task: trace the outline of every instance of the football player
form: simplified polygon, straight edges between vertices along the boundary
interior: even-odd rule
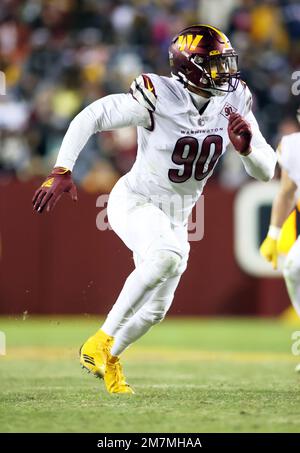
[[[135,269],[128,277],[120,294],[100,330],[86,341],[81,348],[80,363],[94,374],[104,379],[107,390],[112,393],[134,393],[124,378],[119,356],[125,349],[143,335],[155,324],[163,320],[172,302],[176,288],[187,265],[189,250],[187,227],[188,217],[221,156],[228,148],[233,148],[250,176],[266,182],[273,177],[276,160],[275,152],[266,142],[251,111],[251,94],[245,83],[241,81],[238,69],[238,57],[229,40],[220,30],[208,25],[194,25],[183,30],[173,38],[169,50],[171,77],[163,77],[156,74],[142,74],[132,82],[130,93],[110,95],[96,101],[79,113],[71,123],[62,143],[54,169],[35,194],[33,200],[34,209],[41,213],[52,209],[64,192],[69,192],[76,200],[76,189],[72,180],[72,169],[81,150],[91,135],[97,132],[128,126],[137,126],[138,140],[137,158],[131,170],[117,182],[110,195],[107,208],[109,221],[113,229],[134,254]]]
[[[300,186],[300,158],[299,154],[300,144],[300,132],[296,132],[283,137],[277,149],[278,161],[281,167],[281,177],[279,190],[273,202],[270,224],[267,236],[261,246],[260,251],[263,257],[272,264],[273,268],[277,270],[278,260],[278,242],[282,227],[285,221],[296,206],[297,202],[296,194],[297,190]],[[291,301],[299,317],[300,317],[300,235],[288,253],[285,259],[283,269],[283,274]],[[300,123],[300,107],[297,113],[297,118]]]

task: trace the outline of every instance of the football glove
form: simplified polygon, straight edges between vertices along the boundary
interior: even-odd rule
[[[268,235],[267,236],[261,245],[260,250],[261,255],[268,261],[272,263],[273,269],[277,269],[278,253],[278,239],[275,239]]]
[[[230,140],[237,151],[242,155],[247,156],[251,151],[251,147],[250,145],[252,137],[252,133],[250,124],[238,113],[232,113],[229,118],[228,129],[228,133]]]
[[[36,191],[32,200],[33,206],[35,211],[42,213],[45,208],[47,212],[52,210],[63,194],[65,192],[69,193],[73,201],[77,201],[77,190],[75,185],[72,179],[71,171],[65,168],[61,167],[55,167],[40,187]]]

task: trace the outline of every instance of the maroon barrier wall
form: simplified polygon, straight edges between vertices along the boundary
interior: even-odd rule
[[[17,182],[1,183],[0,190],[1,273],[0,280],[0,314],[17,314],[27,311],[31,313],[106,313],[116,298],[127,275],[133,267],[133,263],[130,252],[112,231],[100,232],[96,227],[96,216],[100,210],[96,206],[97,196],[79,192],[79,202],[75,204],[65,196],[50,215],[42,215],[34,214],[31,207],[32,195],[39,181],[25,183]],[[209,183],[205,193],[205,236],[203,241],[192,243],[188,269],[183,276],[170,313],[182,315],[238,315],[242,314],[263,315],[279,314],[289,303],[285,288],[282,280],[260,279],[249,277],[238,268],[233,255],[233,221],[232,210],[234,194]]]

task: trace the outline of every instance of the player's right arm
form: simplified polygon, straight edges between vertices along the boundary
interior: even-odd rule
[[[130,126],[137,126],[150,127],[151,123],[151,119],[149,111],[155,111],[155,98],[144,81],[143,76],[139,76],[133,83],[131,87],[131,93],[110,95],[100,99],[91,104],[79,113],[71,122],[62,142],[54,168],[51,173],[35,193],[32,201],[35,211],[42,213],[44,210],[49,211],[53,208],[64,192],[69,192],[73,200],[77,200],[76,189],[72,179],[72,171],[80,152],[90,137],[96,132],[115,129]],[[154,104],[153,109],[148,101],[148,97]]]
[[[280,188],[273,202],[272,207],[271,219],[268,233],[260,248],[260,252],[263,257],[272,264],[273,268],[277,270],[278,246],[278,241],[283,224],[295,207],[296,203],[295,194],[296,194],[297,186],[293,180],[289,176],[287,172],[283,167],[281,173]]]

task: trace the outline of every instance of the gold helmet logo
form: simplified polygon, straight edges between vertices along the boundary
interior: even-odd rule
[[[191,34],[187,34],[189,35],[180,35],[178,38],[177,44],[180,51],[185,51],[183,50],[187,49],[192,51],[196,49],[203,36],[204,35],[197,35],[195,36]]]

